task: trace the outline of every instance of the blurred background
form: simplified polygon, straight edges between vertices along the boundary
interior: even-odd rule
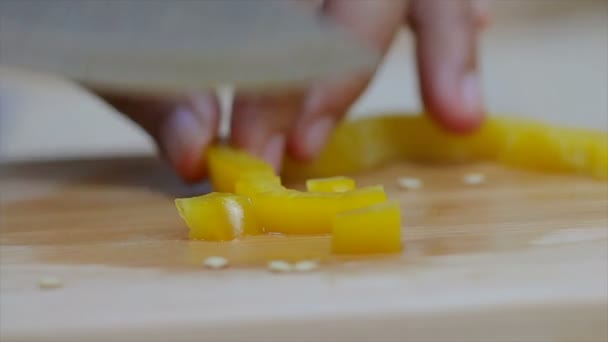
[[[606,0],[497,0],[489,3],[492,16],[491,25],[483,34],[480,60],[487,107],[491,113],[528,116],[560,124],[608,129],[608,6]],[[0,67],[0,155],[3,160],[46,159],[105,155],[154,154],[154,147],[145,135],[131,123],[69,81],[49,75],[34,74]],[[353,108],[350,118],[386,111],[406,111],[415,112],[420,110],[412,37],[405,29],[395,42],[381,70],[366,94]]]

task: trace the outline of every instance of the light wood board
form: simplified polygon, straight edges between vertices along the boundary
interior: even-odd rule
[[[269,236],[222,244],[186,241],[186,229],[173,206],[173,197],[205,191],[205,187],[186,188],[156,160],[144,157],[137,158],[37,162],[3,165],[0,174],[0,341],[81,341],[85,340],[198,341],[314,341],[606,341],[608,332],[608,183],[567,175],[550,175],[509,169],[493,164],[446,165],[394,164],[356,177],[360,185],[384,184],[390,197],[402,202],[404,253],[394,256],[357,259],[330,257],[328,236],[295,237]],[[319,259],[322,265],[315,273],[271,275],[264,266],[270,259]],[[232,261],[232,267],[217,272],[202,268],[201,260],[210,255],[224,255]],[[418,177],[425,182],[420,190],[406,191],[398,189],[396,179],[403,176]],[[37,284],[43,276],[59,276],[64,287],[42,291]],[[462,180],[464,173],[481,172],[488,178],[485,184],[467,187]]]

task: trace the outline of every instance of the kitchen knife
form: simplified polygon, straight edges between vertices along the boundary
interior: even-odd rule
[[[379,61],[379,54],[354,39],[327,18],[287,0],[171,0],[41,0],[1,0],[0,5],[0,64],[32,68],[62,74],[80,81],[100,86],[143,91],[178,92],[227,84],[242,87],[265,87],[281,85],[288,82],[302,82],[353,70],[373,67]]]

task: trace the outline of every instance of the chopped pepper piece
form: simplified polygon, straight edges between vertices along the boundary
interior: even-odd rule
[[[336,177],[310,179],[306,181],[306,187],[309,192],[343,192],[355,189],[356,185],[354,179],[347,177],[341,176]]]
[[[332,237],[332,253],[339,254],[360,254],[393,253],[398,252],[402,250],[401,234],[401,220],[400,215],[399,202],[392,201],[338,214],[333,218]]]
[[[262,234],[263,232],[254,215],[250,200],[246,197],[238,195],[222,193],[213,193],[205,195],[191,198],[183,198],[174,200],[181,217],[183,218],[190,229],[189,234],[189,239],[195,239],[215,241],[228,241],[246,235],[253,235]]]
[[[330,232],[332,219],[338,213],[379,203],[385,202],[387,198],[382,186],[372,186],[341,193],[324,193],[302,192],[294,190],[283,190],[263,192],[252,196],[251,199],[256,216],[266,231],[271,232],[278,232],[288,234],[318,234]]]
[[[275,190],[287,190],[281,185],[281,181],[280,177],[274,175],[270,175],[266,173],[247,173],[240,178],[236,183],[235,188],[235,193],[241,195],[250,197],[258,193],[263,192]]]
[[[259,159],[254,157],[247,153],[227,146],[218,145],[209,148],[208,155],[208,161],[210,177],[212,184],[214,190],[218,192],[230,192],[234,194],[237,181],[245,175],[249,173],[253,173],[257,175],[265,174],[270,177],[275,176],[272,166]]]

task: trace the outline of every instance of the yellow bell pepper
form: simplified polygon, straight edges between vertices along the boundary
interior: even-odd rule
[[[608,136],[599,133],[582,130],[551,127],[538,124],[532,124],[514,128],[499,157],[500,161],[506,164],[534,170],[586,174],[593,176],[599,179],[608,179],[606,174],[602,175],[601,168],[607,169],[608,157],[602,161],[594,158],[600,153],[608,153]]]
[[[185,221],[190,230],[189,235],[189,239],[195,239],[215,241],[228,241],[246,235],[255,235],[264,233],[254,214],[250,200],[246,197],[234,194],[218,193],[212,193],[197,197],[176,199],[175,202],[180,215]]]
[[[240,177],[236,183],[235,188],[235,193],[239,195],[250,197],[258,193],[263,192],[275,190],[286,190],[286,188],[281,185],[281,181],[280,177],[274,175],[270,175],[266,173],[257,173],[248,173]]]
[[[288,234],[321,234],[330,232],[332,219],[338,213],[379,203],[385,202],[387,198],[382,186],[373,186],[340,193],[324,193],[302,192],[294,190],[284,190],[264,192],[252,196],[251,199],[256,216],[266,231],[271,232],[278,232]]]
[[[227,146],[217,145],[208,149],[208,165],[211,182],[214,190],[218,192],[227,192],[234,193],[237,181],[245,175],[249,173],[253,173],[257,175],[266,175],[269,177],[276,177],[273,167],[259,159],[252,156],[245,152]]]
[[[590,166],[592,176],[598,179],[608,179],[608,135],[596,134],[591,138],[592,140],[589,147],[589,151],[588,162]]]
[[[309,192],[343,192],[355,189],[356,185],[354,179],[348,177],[340,176],[336,176],[338,177],[320,178],[310,179],[306,181],[306,187]]]
[[[333,218],[332,233],[332,253],[339,254],[360,254],[393,253],[398,252],[402,250],[401,234],[401,220],[399,203],[394,201],[384,203],[338,214]]]
[[[187,199],[176,199],[176,206],[190,229],[189,238],[216,241],[227,241],[246,235],[262,234],[263,230],[291,234],[307,234],[330,233],[332,226],[332,221],[338,213],[366,207],[386,201],[386,194],[381,186],[370,187],[353,190],[355,186],[354,180],[346,177],[337,177],[322,179],[312,179],[307,182],[307,187],[310,192],[301,192],[284,188],[279,177],[273,174],[270,167],[258,159],[227,147],[213,147],[210,152],[210,166],[212,181],[216,189],[233,189],[237,194],[218,193]]]
[[[319,158],[314,163],[302,163],[287,159],[284,168],[284,175],[289,179],[304,179],[310,177],[329,177],[334,175],[359,172],[391,162],[403,160],[440,162],[487,161],[498,161],[510,165],[540,171],[572,172],[591,176],[604,180],[608,179],[608,133],[590,130],[563,128],[544,124],[531,120],[507,118],[489,118],[477,132],[466,136],[454,135],[443,130],[425,116],[398,115],[378,116],[344,123],[337,128]]]
[[[393,162],[404,160],[440,162],[450,161],[459,162],[481,159],[495,159],[502,148],[504,132],[503,126],[491,122],[485,124],[480,131],[472,135],[464,136],[447,133],[426,117],[391,115],[390,116],[374,117],[345,122],[338,126],[319,157],[312,163],[297,162],[287,158],[282,172],[287,179],[299,180],[311,177],[329,177],[341,174],[352,174]]]

